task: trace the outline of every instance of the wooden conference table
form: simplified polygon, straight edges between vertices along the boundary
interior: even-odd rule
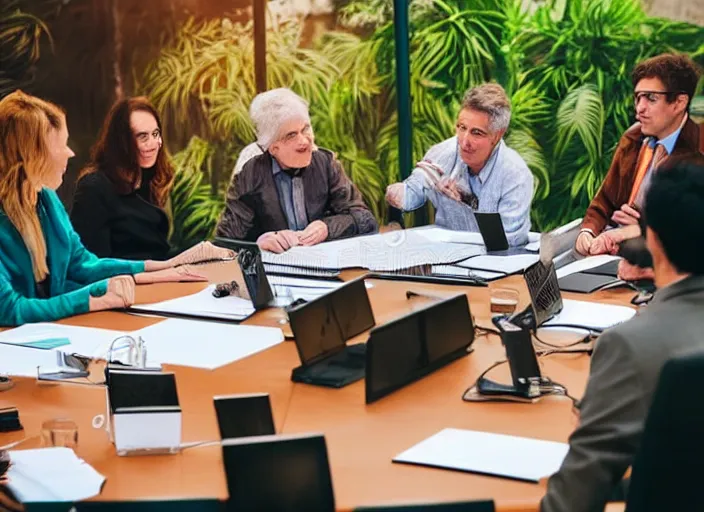
[[[183,442],[219,439],[212,399],[214,395],[253,392],[269,392],[278,433],[322,432],[326,436],[337,510],[350,510],[357,506],[396,502],[435,502],[493,498],[501,512],[535,511],[544,492],[544,486],[492,477],[392,463],[392,457],[445,427],[472,429],[565,442],[578,422],[568,397],[548,397],[534,404],[466,403],[460,397],[484,369],[506,356],[497,335],[477,336],[473,353],[366,407],[363,380],[338,390],[293,383],[290,379],[291,369],[300,364],[294,343],[290,341],[213,371],[164,365],[175,373],[183,417]],[[74,419],[79,429],[78,454],[107,478],[98,500],[131,500],[153,498],[227,498],[227,488],[219,446],[192,448],[172,456],[118,457],[104,430],[92,429],[91,418],[105,412],[105,388],[71,384],[38,384],[34,379],[16,378],[14,388],[0,394],[0,398],[18,406],[25,432],[0,434],[0,445],[38,434],[43,420],[62,417]],[[430,291],[436,294],[466,292],[476,324],[490,327],[489,288],[420,284],[411,282],[370,280],[369,294],[377,324],[408,313],[429,299],[420,298],[406,299],[405,290]],[[589,358],[586,354],[555,354],[541,358],[543,374],[566,386],[573,396],[582,396],[588,374]],[[117,312],[99,312],[66,319],[60,323],[133,331],[161,320]],[[202,283],[176,283],[138,286],[137,303],[149,303],[196,292],[206,286]],[[634,292],[619,288],[590,295],[565,294],[565,297],[627,305]],[[278,325],[283,314],[279,309],[259,312],[244,323],[255,325]],[[521,306],[528,303],[528,294],[521,276],[513,276],[491,283],[491,287],[511,286],[521,293]],[[226,280],[232,271],[231,262],[204,267],[213,282]],[[504,364],[488,375],[492,379],[509,382],[508,370]],[[575,333],[552,334],[551,340],[566,343],[578,339]],[[346,271],[344,279],[360,276],[362,272]],[[39,444],[30,440],[22,446],[29,449]]]

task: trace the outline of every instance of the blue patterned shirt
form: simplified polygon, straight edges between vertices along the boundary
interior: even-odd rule
[[[530,226],[530,209],[533,193],[533,176],[526,163],[518,153],[506,145],[502,139],[497,145],[484,166],[476,176],[470,173],[467,166],[460,157],[457,137],[453,137],[432,147],[423,158],[439,166],[448,175],[456,179],[479,198],[478,212],[499,212],[508,241],[512,247],[527,243]],[[422,172],[417,170],[405,180],[403,208],[405,212],[421,208],[429,198],[436,210],[435,221],[436,225],[449,229],[475,232],[479,231],[472,208],[467,204],[456,201],[428,186]]]

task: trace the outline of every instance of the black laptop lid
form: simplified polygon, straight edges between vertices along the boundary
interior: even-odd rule
[[[552,261],[546,267],[540,260],[525,270],[524,276],[531,298],[531,304],[534,314],[536,327],[540,325],[561,311],[563,307],[562,297],[560,292],[559,285],[554,265]]]
[[[424,376],[445,364],[467,353],[467,349],[474,339],[474,331],[466,295],[462,294],[430,305],[401,318],[373,329],[367,343],[366,390],[366,402],[370,403]]]
[[[302,365],[310,365],[345,348],[348,339],[374,326],[375,322],[364,281],[357,279],[309,302],[288,311],[289,320]]]
[[[438,362],[442,363],[459,351],[464,351],[474,342],[474,328],[470,312],[468,299],[464,293],[455,297],[446,300],[427,310],[424,316],[425,338],[427,344],[428,362],[431,365]]]
[[[214,397],[214,405],[216,412],[221,439],[227,439],[253,436],[270,435],[276,434],[275,430],[272,411],[268,393],[255,393]]]
[[[259,511],[297,512],[302,511],[331,512],[335,511],[335,505],[325,439],[322,435],[302,435],[298,436],[266,436],[227,440],[223,442],[222,451],[229,492],[227,511],[240,512]]]
[[[474,212],[475,218],[485,245],[488,252],[501,251],[508,249],[509,245],[506,237],[504,228],[499,213],[488,213]]]

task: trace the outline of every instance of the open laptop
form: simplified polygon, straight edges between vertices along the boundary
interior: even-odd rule
[[[352,281],[332,291],[309,302],[288,310],[289,320],[302,366],[293,370],[292,377],[293,381],[332,387],[341,387],[364,377],[366,344],[346,345],[347,340],[376,325],[364,280],[360,278]]]
[[[541,260],[525,269],[524,277],[531,299],[531,304],[524,310],[510,317],[509,321],[520,328],[534,330],[561,311],[563,307],[563,303],[554,264],[551,260],[546,266]]]

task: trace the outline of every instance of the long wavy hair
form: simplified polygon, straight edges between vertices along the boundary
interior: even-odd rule
[[[91,149],[91,161],[79,174],[79,180],[86,175],[95,172],[104,172],[122,196],[131,193],[141,185],[142,171],[139,164],[137,143],[133,135],[130,123],[131,114],[136,111],[144,111],[154,115],[159,129],[163,135],[162,123],[157,111],[145,96],[122,99],[113,105],[105,120],[98,140]],[[156,205],[162,208],[166,205],[174,180],[174,170],[164,144],[159,149],[155,167],[155,173],[150,185],[150,199]]]
[[[66,123],[64,111],[58,106],[17,90],[0,101],[0,203],[5,214],[22,237],[31,258],[35,282],[42,282],[50,274],[46,261],[47,249],[36,208],[38,199],[38,194],[49,175],[54,172],[47,142],[47,137],[51,130],[60,130]]]

